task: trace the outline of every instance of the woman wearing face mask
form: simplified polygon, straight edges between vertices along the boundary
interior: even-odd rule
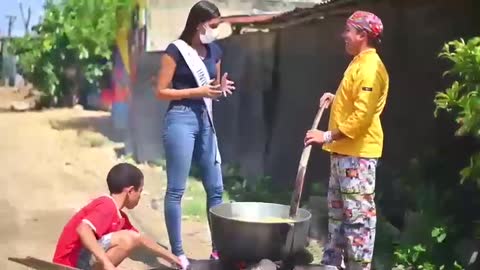
[[[204,64],[211,80],[210,84],[200,86],[177,44],[171,43],[167,48],[161,59],[161,67],[157,83],[156,94],[158,99],[171,101],[165,117],[163,137],[166,158],[167,176],[167,188],[165,196],[165,219],[172,252],[181,259],[184,270],[189,263],[183,251],[181,237],[181,203],[190,169],[192,160],[197,163],[202,172],[202,180],[207,196],[207,209],[222,203],[223,183],[219,157],[218,146],[212,119],[207,107],[207,103],[230,94],[234,88],[233,82],[227,79],[227,74],[221,76],[220,69],[222,52],[219,46],[214,42],[217,36],[217,27],[220,20],[220,12],[215,5],[207,1],[200,1],[191,8],[185,27],[179,40],[201,58],[197,61]],[[214,243],[210,259],[218,259]]]

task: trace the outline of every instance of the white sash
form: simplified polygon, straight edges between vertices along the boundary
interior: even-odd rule
[[[209,84],[211,79],[208,72],[207,68],[195,49],[194,49],[184,41],[180,39],[173,42],[173,43],[179,50],[192,73],[199,87]],[[214,125],[213,120],[213,112],[212,99],[204,97],[203,100],[205,104],[207,110],[209,121],[212,127],[216,150],[216,154],[215,161],[221,164],[221,158],[218,147],[218,142]]]

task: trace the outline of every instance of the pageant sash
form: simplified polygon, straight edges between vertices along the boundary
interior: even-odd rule
[[[204,63],[200,57],[195,49],[194,49],[184,41],[180,39],[173,42],[173,43],[179,50],[192,73],[199,87],[209,84],[211,80],[210,76],[206,67]],[[214,138],[216,150],[216,154],[215,161],[221,164],[221,158],[218,147],[218,142],[214,125],[213,120],[213,112],[212,99],[204,97],[203,100],[205,104],[207,110],[208,116],[209,121],[212,127]]]

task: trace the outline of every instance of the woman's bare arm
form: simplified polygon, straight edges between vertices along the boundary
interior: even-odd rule
[[[158,99],[163,100],[179,100],[187,98],[194,98],[203,97],[199,88],[194,88],[182,89],[181,91],[171,88],[171,84],[172,80],[176,67],[176,62],[171,56],[167,54],[163,54],[161,57],[161,63],[156,86],[155,89],[155,95]]]

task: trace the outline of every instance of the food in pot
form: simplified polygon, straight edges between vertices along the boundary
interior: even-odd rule
[[[267,223],[293,223],[294,221],[294,220],[290,218],[270,217],[255,218],[241,217],[235,217],[234,219],[239,221],[248,222]]]

